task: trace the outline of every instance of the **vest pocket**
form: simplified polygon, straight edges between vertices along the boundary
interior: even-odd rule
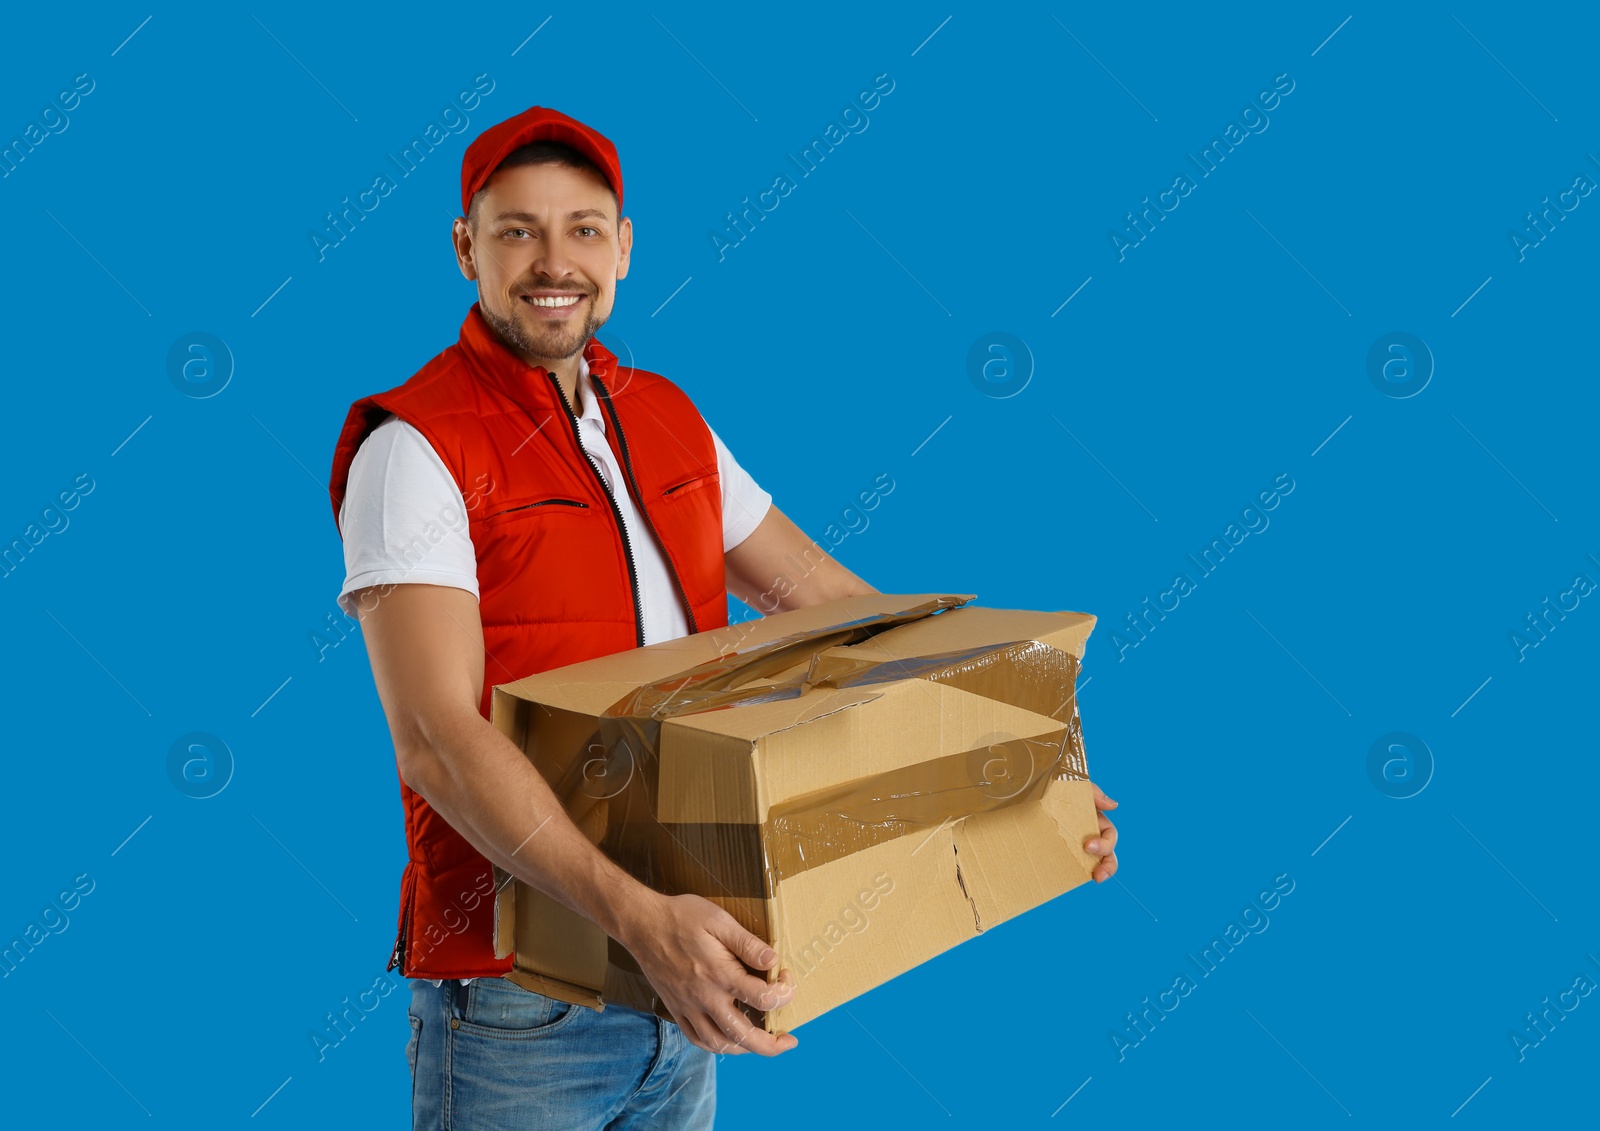
[[[589,503],[576,500],[556,498],[552,498],[517,504],[497,511],[485,516],[484,521],[491,521],[506,515],[512,515],[525,512],[535,508],[556,507],[564,507],[585,509],[589,508]]]
[[[719,483],[721,473],[714,471],[682,482],[663,491],[662,499],[676,499],[686,494],[690,494]]]

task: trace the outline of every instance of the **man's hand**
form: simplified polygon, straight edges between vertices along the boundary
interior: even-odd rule
[[[795,990],[791,971],[781,970],[779,981],[771,984],[744,969],[770,970],[778,957],[768,944],[744,928],[727,912],[697,895],[656,896],[643,902],[618,939],[637,961],[645,975],[691,1042],[711,1052],[736,1054],[752,1051],[769,1057],[797,1046],[797,1038],[787,1033],[772,1035],[754,1025],[736,1003],[743,1002],[764,1011],[789,1003]]]
[[[1117,834],[1116,829],[1103,811],[1117,807],[1118,803],[1106,796],[1100,788],[1092,783],[1100,829],[1099,835],[1088,840],[1084,847],[1091,854],[1102,858],[1093,871],[1093,878],[1097,884],[1115,875],[1118,865],[1115,849]]]

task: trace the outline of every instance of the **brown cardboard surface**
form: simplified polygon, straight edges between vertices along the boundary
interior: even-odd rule
[[[925,836],[904,837],[833,862],[783,884],[773,944],[795,975],[798,991],[790,1004],[766,1014],[768,1031],[788,1030],[1089,879],[1097,859],[1081,849],[1081,830],[1096,823],[1089,783],[1052,780],[1041,802],[955,821]]]
[[[1095,861],[1080,845],[1097,830],[1073,689],[1092,615],[963,607],[967,596],[875,594],[777,615],[544,673],[494,688],[493,721],[541,770],[580,827],[619,863],[660,891],[701,893],[772,944],[800,982],[794,1003],[760,1017],[769,1031],[793,1027],[1090,878]],[[591,923],[531,888],[512,880],[497,899],[497,953],[515,955],[514,981],[565,1000],[660,1008],[632,958]]]

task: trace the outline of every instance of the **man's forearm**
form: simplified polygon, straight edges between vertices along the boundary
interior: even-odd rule
[[[749,537],[725,555],[728,592],[764,615],[806,607],[846,597],[876,593],[876,589],[847,569],[774,505]]]
[[[451,826],[496,865],[590,919],[625,945],[630,926],[656,895],[607,858],[570,820],[544,778],[518,748],[478,713],[462,711],[422,724],[417,747],[404,762],[410,771],[407,780]]]

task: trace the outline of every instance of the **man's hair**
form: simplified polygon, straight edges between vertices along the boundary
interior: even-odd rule
[[[592,172],[607,186],[616,204],[616,195],[602,171],[589,159],[574,148],[558,142],[538,141],[523,146],[513,151],[497,165],[481,189],[471,198],[466,219],[471,230],[476,231],[481,203],[487,189],[488,180],[501,170],[525,165],[542,164],[556,164]]]

